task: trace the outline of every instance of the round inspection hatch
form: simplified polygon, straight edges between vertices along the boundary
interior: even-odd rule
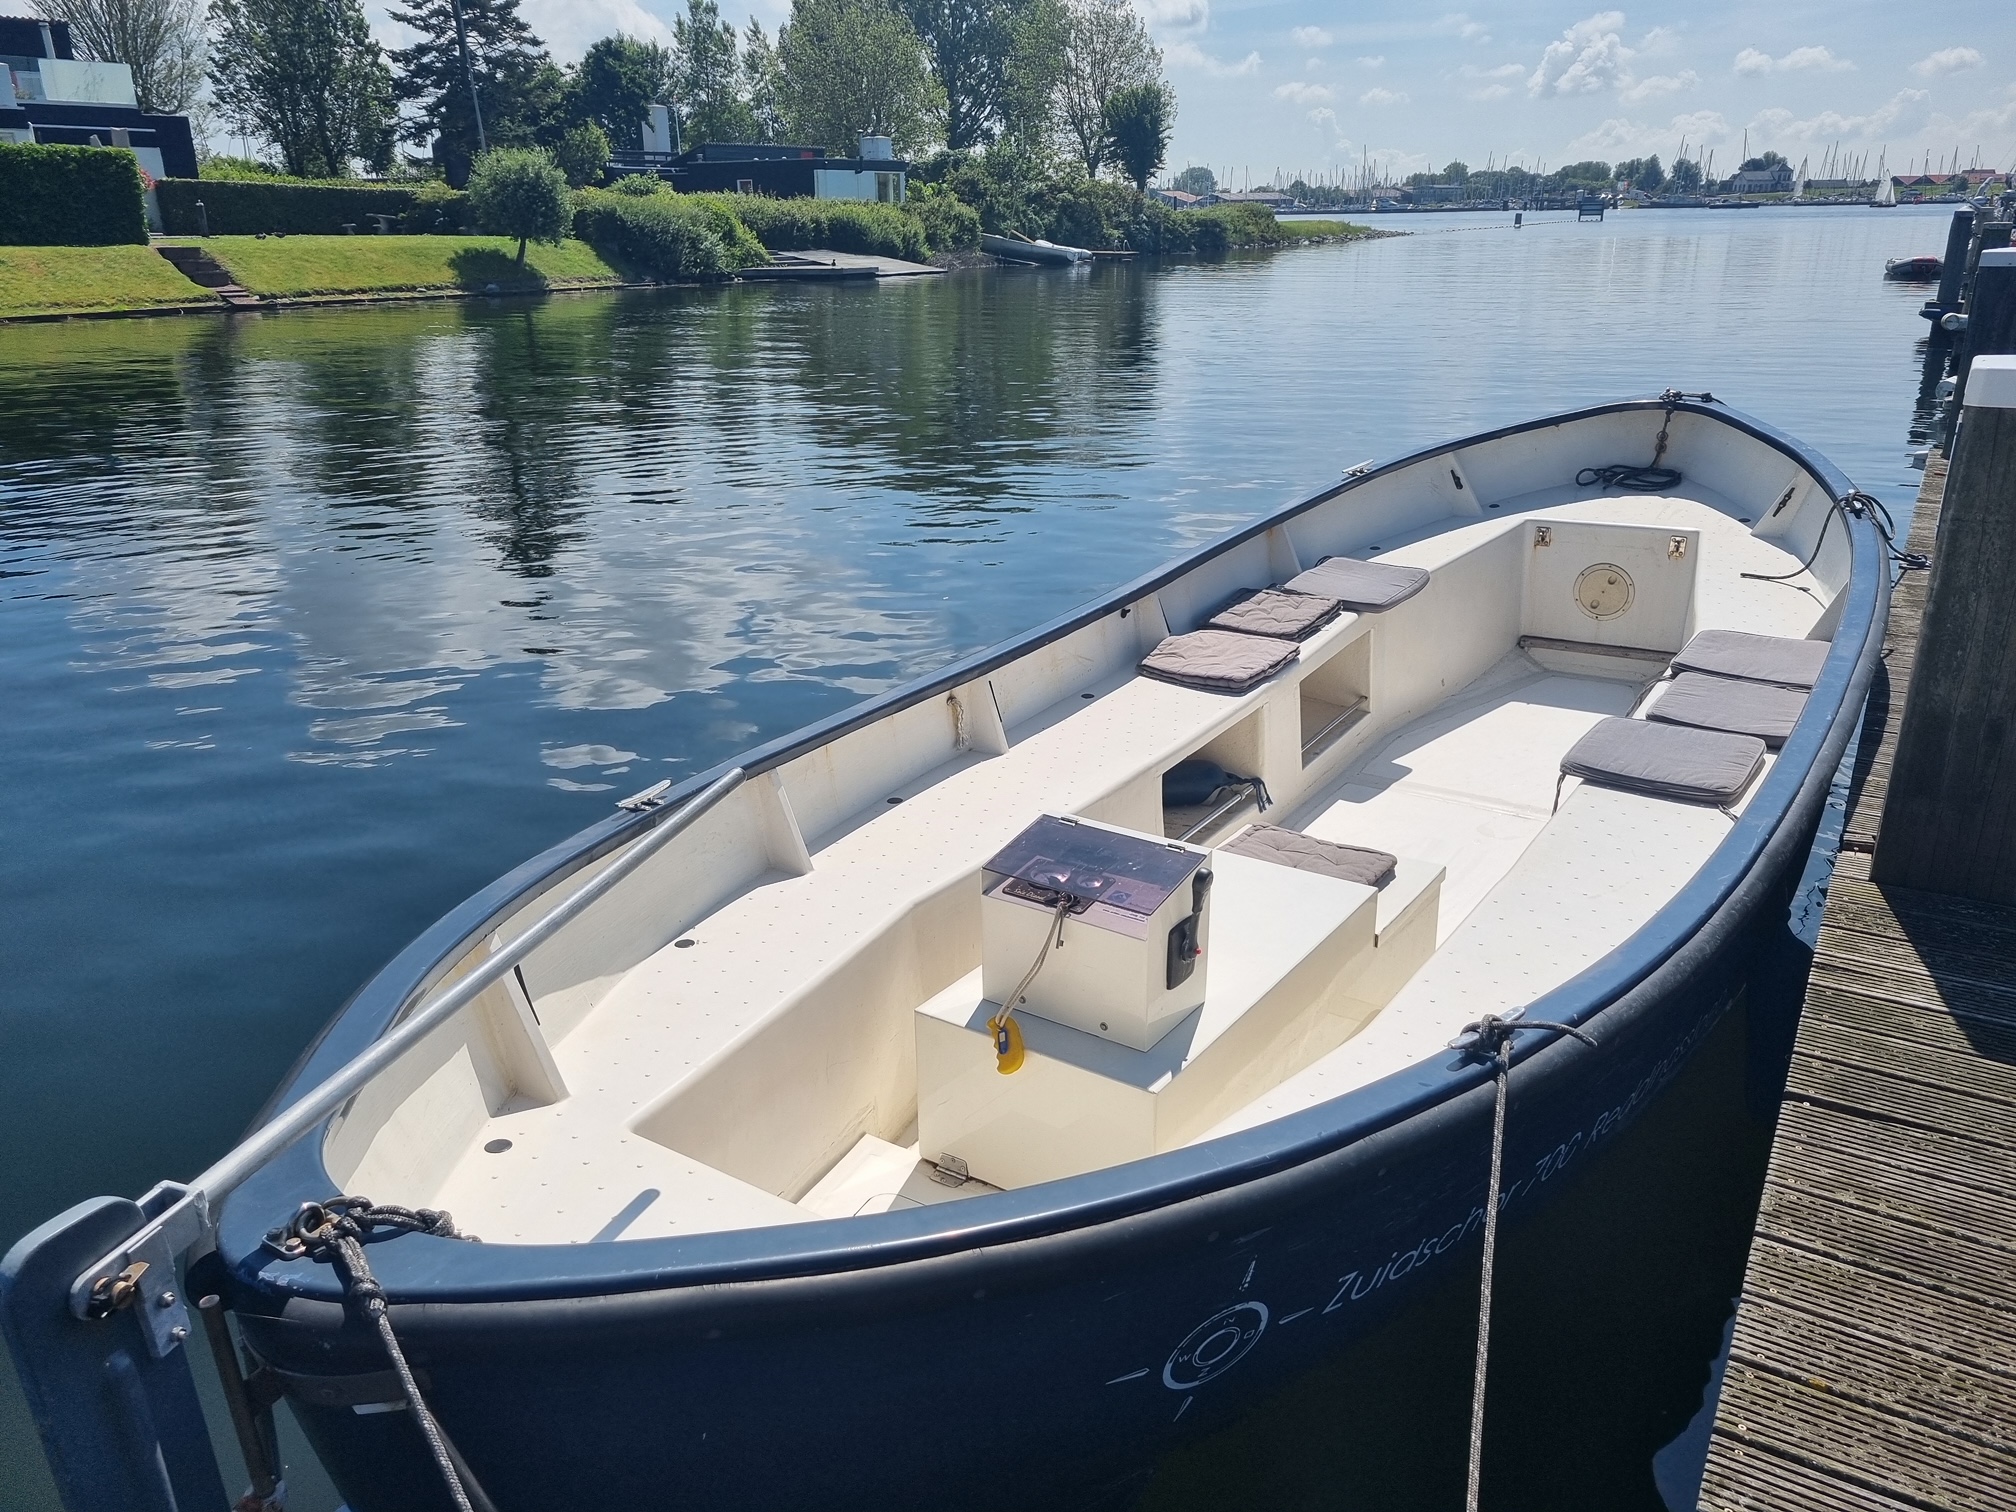
[[[1598,563],[1587,568],[1577,578],[1574,590],[1575,601],[1582,612],[1597,620],[1613,619],[1627,611],[1633,600],[1635,589],[1631,575],[1622,567],[1609,563]]]

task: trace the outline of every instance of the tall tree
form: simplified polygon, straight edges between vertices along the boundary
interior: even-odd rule
[[[382,171],[392,157],[394,125],[393,81],[358,0],[215,0],[212,10],[214,33],[209,75],[220,115],[239,133],[271,142],[288,174],[311,177],[346,176],[354,159]]]
[[[939,138],[944,111],[944,94],[930,74],[922,44],[910,23],[885,0],[794,0],[791,19],[779,31],[778,50],[782,73],[782,105],[792,134],[811,143],[851,151],[859,135],[890,136],[899,152],[915,153]]]
[[[743,92],[743,78],[734,25],[722,20],[715,0],[688,0],[688,15],[674,19],[678,107],[685,123],[684,138],[689,145],[707,141],[746,141],[756,134],[757,125]]]
[[[786,134],[782,102],[782,70],[776,49],[758,21],[752,17],[744,37],[742,52],[744,92],[755,128],[755,140],[778,141]]]
[[[675,58],[670,48],[619,33],[592,43],[571,75],[569,113],[573,119],[591,121],[601,127],[618,150],[637,151],[649,104],[672,102]]]
[[[404,135],[418,145],[430,142],[451,183],[462,184],[482,146],[526,146],[555,140],[564,128],[561,109],[565,80],[518,11],[518,0],[460,0],[462,30],[466,33],[468,64],[466,70],[453,0],[416,0],[409,10],[391,9],[391,19],[421,34],[417,42],[390,55],[397,71],[395,97],[415,109],[405,118]],[[482,132],[478,130],[472,91],[481,108]]]
[[[903,10],[931,56],[934,72],[946,98],[945,144],[956,151],[992,141],[1000,128],[1009,89],[1009,64],[1015,48],[1017,23],[1030,0],[901,0]]]
[[[1106,104],[1107,151],[1140,193],[1145,193],[1147,181],[1162,167],[1175,117],[1175,95],[1165,82],[1132,85],[1114,92]]]
[[[1215,176],[1209,167],[1192,165],[1186,168],[1173,179],[1173,187],[1177,190],[1203,197],[1214,193],[1217,186]]]
[[[1010,51],[1005,64],[1001,110],[1001,137],[1024,157],[1039,160],[1050,156],[1058,131],[1060,81],[1071,21],[1067,0],[1025,0],[1012,22]]]
[[[184,114],[194,102],[203,81],[205,42],[202,10],[196,0],[37,0],[45,17],[68,22],[74,42],[86,58],[126,64],[132,71],[139,108],[150,113]]]
[[[1127,0],[1067,0],[1069,15],[1059,67],[1057,113],[1087,177],[1095,177],[1108,158],[1107,104],[1119,90],[1158,82],[1162,54],[1150,38],[1141,16]]]

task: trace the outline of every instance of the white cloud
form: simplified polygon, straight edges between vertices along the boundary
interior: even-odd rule
[[[1591,93],[1630,82],[1629,61],[1635,55],[1620,37],[1625,15],[1619,11],[1599,12],[1568,28],[1559,39],[1549,44],[1528,80],[1528,93],[1537,96],[1550,91],[1559,94]]]
[[[1316,57],[1309,57],[1305,63],[1305,70],[1311,72],[1319,71],[1325,69],[1327,65],[1323,59]]]
[[[1319,26],[1302,26],[1292,29],[1291,36],[1294,45],[1299,48],[1315,49],[1326,48],[1334,42],[1334,35],[1326,29]]]
[[[1796,48],[1777,59],[1753,47],[1744,49],[1736,55],[1733,66],[1736,74],[1750,76],[1783,72],[1812,71],[1845,71],[1855,69],[1852,61],[1838,58],[1825,46],[1815,45]]]
[[[1465,13],[1445,14],[1435,25],[1438,31],[1455,34],[1460,40],[1479,44],[1488,43],[1491,39],[1488,29],[1484,24],[1471,18]]]
[[[1311,105],[1332,100],[1334,96],[1332,91],[1326,86],[1299,81],[1289,81],[1278,86],[1272,91],[1276,98],[1289,100],[1299,105]]]
[[[1960,46],[1935,51],[1912,66],[1912,72],[1922,77],[1931,78],[1979,67],[1984,61],[1983,55],[1975,48]]]
[[[1514,62],[1490,68],[1486,68],[1476,65],[1465,64],[1458,68],[1457,73],[1458,77],[1469,79],[1474,78],[1506,79],[1523,76],[1527,71],[1523,65]]]
[[[1695,88],[1700,82],[1699,76],[1692,70],[1684,70],[1676,75],[1664,75],[1647,77],[1620,91],[1620,98],[1627,103],[1634,103]]]
[[[1809,119],[1799,120],[1790,110],[1775,107],[1758,113],[1750,123],[1751,134],[1768,140],[1816,143],[1849,136],[1869,140],[1888,134],[1893,141],[1898,128],[1913,129],[1923,121],[1929,91],[1910,89],[1900,91],[1875,111],[1860,115],[1849,115],[1828,109]]]
[[[1716,112],[1705,111],[1676,116],[1663,126],[1638,122],[1624,116],[1604,120],[1599,126],[1568,143],[1566,151],[1573,157],[1596,157],[1609,159],[1675,151],[1684,138],[1692,148],[1730,136],[1726,120]]]
[[[1469,100],[1484,102],[1500,100],[1511,96],[1514,92],[1509,86],[1502,84],[1492,84],[1470,92],[1466,96]]]
[[[1203,34],[1209,27],[1209,0],[1133,0],[1152,30],[1159,36],[1195,36]]]
[[[636,0],[525,0],[520,12],[537,36],[546,42],[558,61],[575,62],[593,41],[620,31],[633,37],[671,43],[672,28]],[[406,31],[388,23],[376,29],[382,37]],[[408,45],[403,38],[397,45]]]
[[[1397,92],[1381,87],[1377,87],[1360,96],[1358,103],[1362,106],[1382,106],[1404,104],[1410,102],[1410,97],[1407,93]]]
[[[1678,42],[1679,33],[1674,27],[1654,26],[1639,42],[1635,51],[1642,56],[1659,56],[1673,51]]]
[[[1167,45],[1164,50],[1165,62],[1172,67],[1193,69],[1211,76],[1220,77],[1250,75],[1259,70],[1262,60],[1257,50],[1235,63],[1228,63],[1206,52],[1192,41],[1178,40]]]
[[[1355,60],[1360,66],[1369,69],[1377,69],[1383,67],[1386,61],[1385,55],[1361,55]]]

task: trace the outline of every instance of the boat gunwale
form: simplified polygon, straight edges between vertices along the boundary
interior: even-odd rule
[[[885,1214],[590,1245],[466,1246],[418,1237],[383,1253],[380,1275],[395,1296],[445,1303],[554,1299],[878,1269],[1094,1228],[1291,1172],[1476,1091],[1489,1075],[1483,1064],[1454,1050],[1254,1128],[1106,1169],[1010,1192]],[[369,979],[304,1051],[260,1121],[312,1088],[311,1069],[327,1073],[390,1028],[469,946],[535,895],[655,826],[691,794],[735,764],[756,775],[997,668],[1141,599],[1266,531],[1384,476],[1487,442],[1613,414],[1670,408],[1724,423],[1794,460],[1842,507],[1853,486],[1827,459],[1774,428],[1711,401],[1657,397],[1587,407],[1446,442],[1386,462],[1240,527],[1078,609],[686,779],[656,811],[607,818],[520,865],[446,914]],[[1847,513],[1851,565],[1832,648],[1798,726],[1746,809],[1694,877],[1621,945],[1529,1006],[1533,1016],[1582,1025],[1631,996],[1677,960],[1741,894],[1790,816],[1830,782],[1879,651],[1890,584],[1880,537],[1872,520]],[[221,1246],[242,1283],[257,1293],[331,1300],[338,1288],[325,1267],[279,1260],[257,1243],[266,1226],[244,1215],[290,1211],[303,1193],[332,1186],[320,1157],[326,1123],[272,1161],[223,1204]],[[1517,1056],[1589,1053],[1553,1038]]]

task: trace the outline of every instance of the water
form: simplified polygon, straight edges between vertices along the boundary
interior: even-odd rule
[[[1945,213],[1861,209],[1619,214],[1596,226],[1553,215],[1409,218],[1409,237],[1203,265],[989,273],[835,288],[751,287],[275,315],[0,328],[0,1004],[0,1245],[72,1201],[192,1173],[228,1146],[308,1039],[365,976],[451,903],[638,788],[684,774],[1046,618],[1360,462],[1560,407],[1675,387],[1716,395],[1807,440],[1893,506],[1916,492],[1904,453],[1918,387],[1919,289],[1881,281],[1882,259],[1942,246]],[[1740,1267],[1766,1127],[1710,1056],[1700,1085],[1525,1248],[1569,1269],[1508,1257],[1530,1302],[1506,1311],[1515,1379],[1553,1382],[1579,1452],[1494,1459],[1493,1482],[1530,1487],[1533,1505],[1655,1509],[1648,1455],[1692,1413]],[[1281,1449],[1259,1426],[1214,1443],[1182,1472],[1229,1505],[1405,1505],[1393,1482]],[[1448,1454],[1446,1363],[1402,1354],[1383,1402],[1434,1403],[1395,1419],[1389,1465]],[[0,1388],[0,1508],[54,1508],[18,1395]],[[1266,1417],[1316,1428],[1350,1384],[1314,1382]],[[1469,1302],[1429,1302],[1430,1335],[1462,1355]]]

